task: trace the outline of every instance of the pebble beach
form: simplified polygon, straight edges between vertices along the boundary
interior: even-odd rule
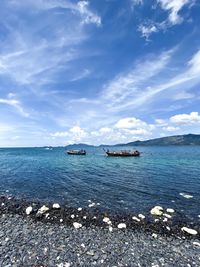
[[[103,213],[92,205],[90,209],[82,209],[81,207],[77,209],[62,207],[57,203],[44,205],[44,203],[30,202],[15,199],[8,196],[1,196],[0,201],[1,208],[0,215],[0,266],[5,267],[56,267],[85,266],[150,266],[154,267],[165,266],[200,266],[200,244],[199,225],[189,225],[185,223],[173,223],[173,220],[163,220],[167,217],[163,216],[150,214],[156,211],[151,210],[148,218],[142,214],[135,216],[123,216],[120,214],[114,215]],[[174,214],[175,211],[168,209],[168,213]],[[188,232],[182,228],[192,230]]]

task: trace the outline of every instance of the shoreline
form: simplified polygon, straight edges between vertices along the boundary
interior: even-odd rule
[[[141,214],[127,213],[112,212],[108,210],[104,210],[99,206],[95,206],[91,201],[91,208],[78,208],[68,207],[57,204],[59,207],[53,209],[53,203],[51,202],[46,203],[38,201],[34,201],[19,199],[9,196],[3,195],[5,196],[0,196],[0,216],[9,215],[18,215],[24,219],[29,219],[36,223],[41,222],[45,224],[49,223],[73,228],[75,223],[77,223],[84,227],[88,228],[95,227],[109,231],[119,228],[119,224],[124,224],[121,231],[125,229],[135,232],[144,232],[151,235],[154,234],[158,234],[163,236],[187,239],[200,239],[200,223],[197,219],[197,222],[189,221],[185,217],[180,217],[176,213],[172,214],[164,214],[161,216],[155,216],[150,214]],[[196,230],[198,234],[192,235],[182,230],[182,226]],[[38,212],[43,205],[47,210],[40,213]],[[32,209],[29,215],[25,212],[28,207]],[[172,218],[166,218],[167,215]]]

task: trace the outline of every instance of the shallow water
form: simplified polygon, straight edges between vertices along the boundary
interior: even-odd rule
[[[43,148],[18,148],[0,149],[0,194],[8,193],[18,197],[30,199],[38,199],[44,201],[58,201],[74,207],[82,206],[83,207],[89,205],[88,200],[100,203],[102,208],[110,209],[113,211],[121,211],[148,212],[153,205],[160,205],[175,208],[178,212],[182,213],[192,219],[199,220],[198,216],[200,213],[199,205],[200,201],[200,147],[196,146],[185,147],[171,146],[166,147],[137,147],[138,150],[142,152],[141,157],[126,158],[106,157],[101,148],[92,148],[87,150],[87,156],[69,156],[64,153],[64,148],[53,148],[53,150],[47,150]],[[194,197],[188,199],[179,194],[185,193]]]

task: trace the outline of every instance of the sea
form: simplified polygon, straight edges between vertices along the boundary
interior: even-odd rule
[[[153,206],[158,205],[167,208],[173,208],[180,214],[184,214],[189,220],[200,221],[200,146],[174,146],[154,147],[136,147],[141,153],[141,157],[107,157],[101,147],[93,148],[87,148],[87,156],[79,156],[67,155],[64,147],[48,148],[43,147],[39,148],[0,148],[0,194],[28,200],[47,202],[58,203],[71,207],[88,207],[89,203],[94,203],[99,205],[102,209],[109,210],[113,212],[140,213],[148,213]],[[124,147],[109,147],[109,150],[119,150],[124,149]],[[131,147],[126,147],[126,149],[134,149]]]

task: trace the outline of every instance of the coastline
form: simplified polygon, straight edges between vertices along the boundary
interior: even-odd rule
[[[89,228],[92,227],[96,227],[110,231],[114,229],[120,228],[119,225],[124,224],[123,228],[134,232],[141,231],[151,235],[154,234],[158,234],[164,236],[172,236],[176,238],[189,239],[200,239],[200,222],[199,217],[196,222],[190,221],[185,217],[182,216],[172,209],[174,213],[163,213],[162,215],[158,216],[150,214],[135,214],[132,212],[121,212],[106,210],[104,210],[101,206],[91,202],[90,203],[87,208],[83,207],[75,208],[49,202],[34,201],[23,199],[15,198],[9,195],[0,196],[0,216],[11,215],[18,215],[25,219],[29,219],[36,223],[41,222],[47,224],[63,225],[67,227],[74,227],[74,223],[81,224],[81,227]],[[195,235],[186,232],[181,229],[184,227],[191,228],[197,231]],[[46,207],[41,213],[40,211],[41,207]],[[31,208],[30,212],[27,212],[27,208]],[[56,208],[52,205],[56,205]]]

